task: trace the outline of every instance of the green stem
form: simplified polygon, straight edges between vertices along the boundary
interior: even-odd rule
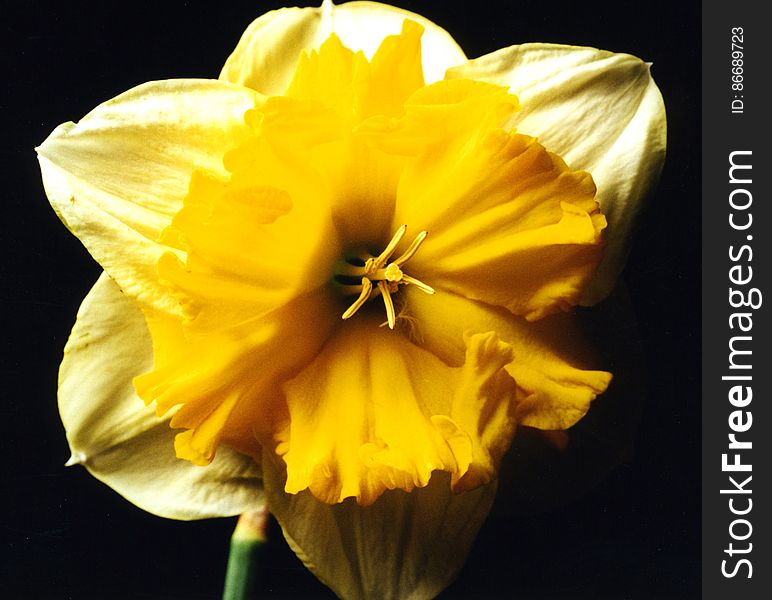
[[[223,600],[253,600],[257,598],[259,582],[260,564],[266,548],[266,531],[268,519],[267,510],[245,513],[240,516],[233,534],[231,540],[223,594]]]

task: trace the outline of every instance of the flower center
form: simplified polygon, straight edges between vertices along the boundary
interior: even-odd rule
[[[351,295],[358,294],[357,298],[341,316],[344,320],[353,316],[367,301],[380,295],[383,299],[389,328],[394,329],[396,321],[396,316],[391,294],[396,292],[400,284],[411,284],[428,294],[434,294],[433,288],[403,272],[402,267],[417,251],[427,236],[427,231],[420,232],[409,246],[406,251],[393,261],[389,261],[397,246],[405,234],[408,226],[404,225],[399,228],[385,248],[377,257],[366,253],[349,257],[336,265],[335,278],[345,293]],[[353,283],[358,277],[362,283]]]

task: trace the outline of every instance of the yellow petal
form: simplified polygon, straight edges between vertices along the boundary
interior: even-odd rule
[[[345,46],[355,51],[362,50],[367,58],[372,58],[384,37],[400,33],[406,18],[424,27],[422,66],[427,82],[442,79],[447,68],[465,62],[466,56],[447,32],[424,17],[392,6],[371,2],[350,2],[337,7],[325,0],[321,8],[287,8],[270,12],[256,19],[247,29],[223,68],[220,79],[250,87],[266,95],[283,95],[292,78],[297,62],[303,51],[317,48],[334,32]]]
[[[405,19],[418,23],[424,30],[422,41],[422,71],[427,82],[433,82],[443,78],[448,68],[466,62],[466,57],[449,33],[421,15],[389,5],[375,2],[349,2],[332,8],[330,26],[346,46],[355,50],[362,50],[368,58],[372,58],[385,36],[398,34],[402,30]]]
[[[419,89],[405,101],[405,116],[399,119],[376,115],[363,123],[356,129],[372,144],[384,151],[398,155],[413,156],[422,154],[447,156],[453,152],[459,152],[470,142],[470,138],[492,128],[498,128],[518,108],[517,98],[507,93],[506,88],[481,82],[458,79],[438,82]]]
[[[191,325],[189,335],[207,335],[211,328],[225,328],[250,320],[326,283],[330,277],[333,262],[340,256],[337,238],[325,200],[326,194],[315,185],[313,179],[298,171],[299,177],[291,178],[288,167],[280,163],[275,154],[267,151],[253,156],[271,176],[261,176],[263,172],[249,167],[234,174],[225,184],[197,172],[192,177],[190,190],[183,207],[165,231],[162,240],[187,252],[184,263],[168,252],[158,263],[158,275],[180,302]],[[280,177],[283,170],[288,171],[285,178]]]
[[[310,162],[315,166],[330,191],[330,214],[340,240],[345,240],[345,250],[370,246],[383,247],[393,234],[392,223],[398,184],[404,165],[404,158],[385,153],[367,143],[363,136],[353,136],[321,145],[314,149]]]
[[[495,482],[458,494],[451,492],[447,474],[436,473],[427,486],[408,493],[398,490],[386,492],[371,506],[361,507],[350,499],[340,504],[331,505],[320,502],[307,491],[296,494],[286,494],[282,489],[284,475],[274,463],[275,457],[265,455],[266,490],[271,511],[279,522],[291,547],[307,567],[340,597],[370,600],[430,599],[438,595],[453,579],[463,563],[471,545],[492,504],[496,488]]]
[[[65,352],[59,375],[59,407],[72,453],[70,464],[82,464],[95,476],[142,509],[166,518],[191,519],[233,515],[263,507],[262,478],[259,466],[251,459],[228,448],[224,449],[206,470],[176,458],[173,445],[175,432],[169,427],[170,415],[161,419],[138,398],[132,385],[132,378],[153,363],[150,337],[141,312],[107,275],[103,274],[82,304]]]
[[[344,46],[334,34],[316,51],[303,54],[286,93],[288,97],[273,98],[254,111],[258,134],[275,146],[281,145],[283,153],[297,157],[298,162],[313,166],[331,191],[323,201],[331,205],[331,215],[346,250],[376,244],[389,237],[397,184],[404,164],[404,158],[385,153],[369,144],[366,137],[351,132],[362,120],[375,113],[395,116],[404,113],[404,103],[423,83],[420,58],[422,27],[412,21],[405,21],[400,35],[386,36],[370,64],[361,52],[355,53]],[[254,160],[264,170],[266,161]],[[316,185],[317,191],[326,186]]]
[[[458,379],[453,381],[454,389],[449,416],[435,415],[431,420],[442,433],[457,460],[457,469],[451,480],[454,491],[458,492],[473,489],[492,480],[498,471],[499,464],[510,443],[516,427],[514,405],[515,383],[503,368],[512,361],[512,348],[492,332],[471,334],[467,332],[464,336],[466,346],[464,363],[460,371]]]
[[[559,157],[549,153],[532,138],[498,129],[490,120],[511,102],[499,87],[465,82],[440,82],[431,87],[449,89],[446,95],[456,100],[451,106],[466,106],[467,135],[441,146],[429,142],[407,165],[399,186],[394,221],[430,233],[426,243],[411,263],[411,270],[420,281],[506,308],[533,320],[576,303],[585,282],[592,274],[601,254],[600,232],[606,224],[594,199],[595,186],[588,173],[570,171]],[[405,120],[423,120],[425,131],[435,130],[433,103],[426,103],[421,112],[410,112]],[[388,133],[379,136],[379,145],[390,137]],[[395,129],[398,140],[404,133]]]
[[[224,152],[244,139],[250,132],[243,119],[244,112],[256,102],[257,95],[251,91],[215,81],[180,80],[148,83],[127,92],[97,107],[77,124],[67,123],[58,127],[38,149],[44,183],[50,202],[62,220],[124,291],[159,310],[176,311],[176,304],[157,281],[155,265],[164,248],[156,242],[159,234],[179,209],[187,192],[191,174],[196,169],[215,177],[225,176],[222,162]]]
[[[324,39],[320,26],[322,13],[321,9],[291,7],[268,12],[252,22],[243,34],[238,44],[227,60],[219,76],[221,80],[249,87],[266,95],[276,95],[283,94],[290,81],[298,60],[303,50],[317,47]]]
[[[421,61],[421,37],[424,29],[415,22],[406,20],[399,35],[387,36],[369,63],[362,52],[355,53],[344,46],[334,33],[317,50],[302,54],[285,96],[318,103],[339,113],[343,118],[353,123],[373,115],[398,116],[404,112],[405,101],[418,89],[424,85]]]
[[[162,256],[158,264],[158,276],[181,306],[186,320],[186,337],[209,336],[211,329],[226,329],[254,319],[328,282],[335,262],[342,254],[330,205],[340,192],[315,164],[313,152],[318,145],[329,146],[340,134],[326,123],[324,111],[308,102],[283,98],[272,98],[247,113],[246,120],[255,133],[225,154],[224,163],[230,177],[223,181],[201,172],[194,172],[182,207],[160,239],[180,252],[182,260],[170,252]]]
[[[318,499],[332,504],[353,496],[361,504],[370,505],[387,489],[410,489],[426,486],[434,470],[444,470],[453,473],[452,484],[458,489],[474,488],[493,479],[497,465],[515,430],[511,413],[515,385],[502,368],[511,358],[509,347],[499,342],[494,333],[478,333],[467,338],[464,365],[452,369],[432,355],[366,317],[348,322],[308,368],[284,386],[290,422],[280,434],[278,451],[287,465],[286,491],[293,494],[308,488]]]
[[[414,319],[415,335],[421,344],[450,364],[460,364],[464,359],[465,348],[464,335],[467,331],[496,331],[501,339],[511,346],[513,358],[506,368],[517,384],[517,404],[514,415],[519,424],[547,430],[557,430],[569,428],[585,415],[592,400],[605,391],[611,379],[610,373],[586,368],[594,361],[591,352],[581,344],[581,334],[572,327],[567,315],[557,315],[532,323],[496,308],[449,293],[439,291],[432,297],[407,287],[406,292],[406,316]]]
[[[147,322],[152,335],[154,363],[152,371],[135,378],[134,383],[138,393],[147,403],[154,402],[159,415],[181,404],[171,420],[171,427],[188,429],[176,439],[177,455],[202,466],[211,462],[221,441],[230,442],[251,455],[259,455],[259,437],[266,435],[275,421],[283,415],[277,386],[309,362],[317,353],[337,322],[337,305],[333,304],[327,288],[319,288],[269,312],[227,327],[196,330],[164,314],[147,313]]]
[[[545,44],[524,44],[503,49],[450,70],[448,77],[472,78],[506,86],[521,99],[522,110],[513,117],[512,124],[523,133],[534,136],[551,151],[559,154],[571,168],[590,171],[598,188],[597,198],[609,224],[607,244],[600,267],[582,301],[585,305],[597,302],[609,293],[624,263],[632,237],[632,222],[656,184],[664,161],[666,142],[666,117],[662,97],[650,73],[650,65],[633,56],[586,48]]]
[[[362,53],[355,53],[341,43],[338,37],[333,34],[321,45],[318,51],[302,54],[290,84],[285,93],[287,97],[319,103],[326,107],[334,109],[346,118],[353,118],[355,113],[359,112],[359,98],[363,95],[368,84],[369,72],[369,64]]]
[[[403,114],[405,101],[417,90],[425,85],[421,61],[422,55],[422,36],[425,29],[413,20],[404,20],[400,35],[386,36],[371,60],[368,86],[362,101],[361,111],[363,116],[378,115],[397,116]]]

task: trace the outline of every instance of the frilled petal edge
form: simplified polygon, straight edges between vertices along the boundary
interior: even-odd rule
[[[506,368],[516,382],[515,420],[518,424],[545,430],[560,430],[570,428],[586,414],[592,401],[607,388],[611,380],[611,373],[589,368],[596,360],[593,352],[573,325],[571,315],[559,314],[531,323],[504,310],[448,292],[439,291],[431,297],[408,288],[405,314],[413,329],[412,334],[419,344],[450,364],[460,364],[465,351],[465,337],[468,331],[487,330],[496,331],[499,337],[512,348],[512,359]]]
[[[663,99],[650,73],[651,65],[631,55],[613,53],[592,48],[533,43],[508,47],[451,69],[448,78],[464,77],[507,86],[521,101],[521,110],[514,114],[511,122],[519,132],[537,137],[547,149],[560,155],[571,168],[589,171],[597,186],[597,199],[608,223],[604,257],[582,299],[582,304],[592,304],[601,300],[610,292],[622,268],[629,249],[634,218],[656,185],[664,161],[666,144],[666,117]]]
[[[170,80],[143,84],[98,106],[77,123],[63,123],[37,148],[46,194],[59,217],[126,293],[156,310],[175,312],[176,304],[157,280],[156,265],[161,254],[169,249],[157,243],[160,234],[181,207],[193,172],[197,170],[216,178],[224,178],[223,154],[241,142],[252,132],[244,122],[244,113],[255,106],[259,96],[254,91],[214,80]]]
[[[342,503],[331,505],[320,502],[307,491],[291,495],[283,491],[284,475],[275,462],[276,457],[268,453],[264,455],[267,499],[272,512],[279,522],[289,544],[306,566],[341,598],[358,598],[363,600],[432,599],[454,579],[492,505],[496,489],[495,481],[472,490],[456,494],[451,491],[449,473],[436,472],[427,486],[408,492],[393,490],[384,493],[372,506],[362,507],[351,498]]]
[[[285,8],[269,12],[255,20],[246,30],[234,51],[227,60],[220,75],[220,79],[250,87],[266,95],[278,95],[284,93],[291,79],[301,51],[317,48],[334,32],[345,46],[355,51],[362,50],[369,60],[385,37],[399,33],[406,18],[421,24],[425,30],[422,40],[424,75],[428,83],[442,79],[447,68],[465,62],[466,58],[462,50],[445,30],[424,17],[399,8],[375,2],[351,2],[335,7],[331,1],[325,0],[320,8]]]
[[[437,469],[452,473],[451,485],[457,491],[474,488],[491,481],[516,429],[513,417],[514,383],[503,367],[511,360],[511,349],[492,332],[473,332],[464,337],[464,362],[457,368],[447,366],[441,360],[388,329],[378,327],[379,320],[370,318],[351,322],[332,339],[306,369],[284,386],[289,415],[288,426],[279,432],[277,452],[287,465],[286,491],[293,494],[308,488],[317,499],[333,504],[354,496],[360,505],[371,505],[385,490],[398,489],[408,491],[426,486]]]
[[[136,395],[131,378],[152,366],[152,353],[150,337],[141,311],[106,274],[102,275],[82,304],[65,352],[59,375],[59,408],[72,454],[69,465],[82,464],[95,476],[142,509],[162,517],[186,520],[232,515],[261,508],[264,504],[261,469],[253,460],[228,448],[222,448],[211,465],[203,469],[175,456],[174,437],[177,432],[169,427],[170,414],[161,418]]]

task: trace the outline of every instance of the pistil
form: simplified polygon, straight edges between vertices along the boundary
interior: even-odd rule
[[[358,257],[361,266],[350,262],[341,262],[336,269],[336,276],[347,280],[361,278],[361,285],[344,285],[347,291],[358,294],[357,298],[341,316],[345,320],[351,317],[369,300],[379,295],[383,298],[389,328],[394,329],[396,322],[396,315],[391,294],[397,292],[400,284],[411,284],[428,294],[434,294],[434,288],[404,273],[401,267],[413,257],[427,236],[427,231],[420,232],[409,246],[406,251],[393,261],[389,261],[406,232],[408,226],[404,225],[399,228],[385,248],[378,256],[370,256]]]

